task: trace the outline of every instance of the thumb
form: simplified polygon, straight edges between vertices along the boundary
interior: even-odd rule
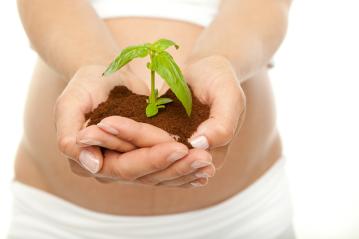
[[[57,100],[54,111],[55,115],[55,121],[57,137],[58,148],[67,158],[76,162],[88,171],[95,173],[101,169],[103,160],[101,151],[98,147],[90,146],[92,147],[82,148],[76,144],[76,138],[77,134],[83,126],[85,122],[85,114],[88,110],[86,103],[86,96],[84,92],[78,91],[77,90],[76,95],[72,95],[70,90],[65,90],[61,96]]]
[[[207,149],[208,148],[215,148],[227,145],[232,139],[239,127],[243,123],[246,102],[243,90],[239,87],[232,87],[228,85],[225,87],[219,87],[208,97],[211,109],[209,119],[200,124],[196,131],[189,140],[190,144],[195,148]]]

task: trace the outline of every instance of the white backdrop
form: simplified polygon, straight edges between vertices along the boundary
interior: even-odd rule
[[[302,0],[293,2],[288,36],[275,58],[276,66],[271,73],[277,102],[279,127],[281,131],[288,160],[287,168],[292,189],[295,212],[295,226],[299,239],[359,239],[359,125],[359,76],[358,72],[359,40],[359,2],[355,0]],[[13,160],[17,144],[20,138],[22,129],[22,112],[27,88],[36,56],[29,48],[17,16],[15,1],[3,1],[0,10],[0,27],[2,31],[0,39],[0,66],[1,72],[0,107],[0,238],[4,237],[9,218],[11,198],[9,187],[13,173]]]

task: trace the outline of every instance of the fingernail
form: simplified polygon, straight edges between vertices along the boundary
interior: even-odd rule
[[[210,146],[209,145],[207,138],[204,136],[199,136],[193,139],[190,139],[189,142],[192,146],[194,148],[202,149],[206,149]]]
[[[90,139],[85,139],[87,138],[79,140],[79,143],[86,145],[96,145],[100,146],[101,144],[101,142],[96,140]]]
[[[205,167],[211,164],[210,162],[204,161],[194,161],[191,165],[192,168],[196,169],[200,168]]]
[[[202,184],[197,182],[193,182],[190,184],[194,187],[200,187],[205,185]]]
[[[167,159],[168,161],[173,162],[174,162],[182,158],[186,155],[187,155],[188,152],[186,151],[176,151],[172,153],[171,153]]]
[[[119,134],[118,130],[113,127],[112,126],[102,122],[101,122],[97,124],[98,127],[109,133],[114,135],[118,135]]]
[[[197,173],[196,172],[195,177],[200,178],[209,178],[209,175],[206,173],[199,172],[201,173]]]
[[[79,159],[80,162],[83,167],[92,173],[97,173],[99,170],[99,161],[92,153],[87,150],[82,150],[80,154]]]

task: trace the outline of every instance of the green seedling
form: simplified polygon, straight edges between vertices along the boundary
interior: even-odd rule
[[[155,87],[155,73],[161,76],[169,86],[171,90],[182,104],[188,116],[190,116],[192,108],[192,100],[191,93],[180,69],[170,54],[165,50],[173,45],[176,49],[180,48],[177,44],[170,40],[166,39],[160,39],[153,43],[147,43],[143,45],[130,46],[122,50],[122,51],[108,67],[102,75],[109,75],[117,71],[127,64],[132,60],[136,58],[142,58],[149,56],[151,61],[147,63],[147,67],[150,71],[151,87],[151,93],[147,100],[146,115],[148,117],[152,117],[158,114],[159,108],[165,108],[165,104],[172,102],[173,100],[169,98],[162,98],[158,96],[158,91]]]

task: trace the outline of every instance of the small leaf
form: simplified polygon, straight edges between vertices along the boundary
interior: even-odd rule
[[[156,52],[161,52],[174,45],[177,50],[179,47],[177,44],[170,40],[166,39],[159,39],[151,45],[151,49]]]
[[[146,57],[149,53],[149,48],[144,45],[140,45],[136,46],[131,46],[124,49],[121,52],[116,58],[108,67],[103,74],[104,75],[109,75],[117,71],[123,67],[125,65],[135,58],[141,58]]]
[[[158,105],[157,108],[165,108],[165,105]]]
[[[146,110],[146,115],[147,117],[151,117],[155,116],[158,112],[158,108],[156,104],[153,104],[151,103],[147,105]]]
[[[156,104],[159,105],[163,105],[168,103],[173,102],[173,100],[169,98],[159,98],[156,100]]]
[[[155,97],[157,100],[158,94],[158,89],[155,89]]]
[[[189,117],[192,109],[192,100],[191,93],[187,84],[178,66],[175,62],[170,54],[166,52],[160,52],[153,57],[151,66],[166,82],[172,91],[183,105],[185,109]]]

